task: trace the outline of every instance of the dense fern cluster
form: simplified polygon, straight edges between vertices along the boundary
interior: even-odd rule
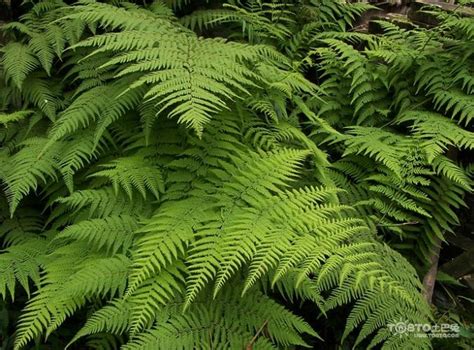
[[[407,243],[414,242],[421,256],[427,257],[436,237],[440,239],[458,223],[454,210],[463,205],[463,193],[472,190],[472,182],[466,165],[457,162],[459,152],[473,150],[474,138],[471,130],[474,104],[472,84],[472,53],[465,49],[473,39],[466,30],[460,32],[457,26],[466,19],[450,18],[441,25],[429,30],[422,29],[404,30],[390,23],[380,22],[385,36],[372,36],[353,34],[346,36],[334,35],[337,39],[322,38],[323,47],[314,51],[322,56],[321,68],[328,77],[322,85],[330,97],[323,102],[315,100],[314,104],[319,110],[318,117],[331,121],[331,126],[346,127],[345,135],[331,135],[325,140],[331,146],[338,142],[341,146],[339,158],[333,165],[338,177],[337,185],[348,190],[348,200],[360,201],[370,213],[372,223],[396,234]],[[355,50],[354,43],[365,46],[363,50]]]
[[[153,349],[283,349],[309,345],[319,333],[299,314],[297,305],[310,305],[320,317],[345,304],[349,311],[341,341],[361,348],[430,349],[429,338],[394,335],[387,326],[402,319],[412,323],[431,322],[431,311],[422,296],[418,273],[402,255],[384,242],[415,244],[422,263],[437,237],[442,238],[458,220],[454,210],[463,204],[463,194],[471,190],[472,166],[456,162],[456,152],[473,149],[474,81],[472,49],[473,21],[453,14],[439,14],[441,23],[437,28],[405,30],[383,21],[384,36],[350,32],[353,21],[371,5],[320,0],[267,2],[204,1],[191,12],[187,1],[157,1],[144,6],[120,1],[105,3],[85,0],[70,6],[59,0],[46,0],[29,4],[31,10],[18,21],[2,26],[9,43],[1,48],[0,85],[0,237],[4,248],[0,255],[0,295],[8,301],[25,292],[29,297],[16,326],[15,350],[42,342],[73,315],[88,315],[68,345],[94,348]]]

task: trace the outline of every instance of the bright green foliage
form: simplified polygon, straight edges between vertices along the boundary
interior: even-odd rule
[[[473,149],[472,118],[473,114],[472,23],[453,15],[444,18],[440,28],[405,30],[384,22],[385,36],[375,36],[348,31],[356,17],[372,6],[324,0],[260,2],[217,1],[178,18],[190,1],[158,1],[145,6],[120,1],[105,3],[85,0],[73,5],[47,0],[35,4],[21,20],[3,26],[12,40],[2,48],[0,120],[0,238],[5,248],[0,255],[0,295],[12,300],[22,286],[29,298],[18,322],[15,349],[25,348],[57,331],[67,318],[87,310],[87,318],[69,344],[130,349],[288,349],[308,345],[318,334],[298,312],[298,305],[311,305],[321,320],[343,304],[350,308],[341,341],[361,349],[381,346],[385,349],[430,349],[429,338],[399,337],[386,326],[402,319],[414,324],[432,321],[415,268],[386,242],[397,244],[398,237],[418,244],[413,248],[423,259],[436,237],[442,238],[458,221],[455,210],[463,204],[463,195],[473,187],[470,175],[455,159],[455,152]],[[309,78],[316,67],[317,79]]]
[[[122,188],[132,200],[133,189],[137,190],[144,198],[149,190],[157,199],[159,196],[159,192],[164,192],[164,188],[163,179],[160,170],[155,167],[149,165],[150,160],[139,156],[133,156],[135,157],[119,158],[114,160],[109,164],[102,165],[104,169],[89,176],[109,178],[116,192],[118,188]]]

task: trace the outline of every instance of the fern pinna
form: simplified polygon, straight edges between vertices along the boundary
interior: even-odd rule
[[[28,299],[16,325],[15,350],[46,342],[69,318],[85,315],[67,347],[142,349],[280,349],[310,347],[320,336],[312,321],[299,314],[300,305],[311,305],[315,316],[330,317],[331,310],[348,304],[347,322],[339,340],[357,348],[429,349],[428,337],[398,336],[387,327],[396,321],[425,324],[433,320],[414,266],[383,240],[395,244],[390,232],[418,242],[420,257],[429,250],[433,236],[441,237],[458,220],[453,209],[463,205],[462,195],[472,187],[469,175],[447,152],[452,148],[471,149],[474,142],[468,127],[472,118],[471,58],[464,32],[472,33],[471,23],[455,16],[443,17],[442,37],[420,29],[408,34],[385,23],[387,34],[378,36],[348,32],[354,19],[371,5],[327,1],[269,2],[214,1],[211,8],[186,12],[187,1],[157,1],[145,6],[126,2],[81,1],[71,6],[61,1],[44,0],[33,4],[21,20],[2,26],[9,41],[1,50],[0,179],[2,186],[0,205],[2,252],[0,256],[0,293],[7,301],[25,293]],[[463,60],[448,71],[427,69],[462,53]],[[318,70],[318,79],[308,79],[314,69]],[[408,72],[413,82],[399,78]],[[363,43],[363,52],[353,48]]]

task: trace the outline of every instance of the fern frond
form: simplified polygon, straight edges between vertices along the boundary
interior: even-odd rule
[[[109,304],[98,310],[89,318],[84,326],[80,329],[69,343],[66,348],[78,340],[78,339],[87,335],[96,334],[102,332],[107,332],[115,334],[120,334],[127,330],[130,316],[130,305],[125,301],[119,300],[112,300]]]
[[[2,269],[2,273],[0,277],[0,295],[4,301],[9,293],[13,300],[15,296],[16,284],[16,280],[30,297],[30,279],[37,287],[40,283],[40,273],[41,257],[46,251],[47,247],[47,243],[44,239],[30,238],[28,241],[14,245],[6,249],[0,256],[0,265]]]
[[[48,334],[55,330],[67,317],[85,303],[87,299],[95,295],[115,294],[124,288],[124,275],[127,271],[128,265],[128,258],[118,255],[111,258],[92,258],[86,259],[77,267],[60,271],[53,269],[48,270],[42,282],[43,286],[37,294],[30,301],[26,307],[22,316],[19,321],[17,337],[15,341],[15,349],[19,349],[35,337],[44,331]],[[63,260],[64,262],[71,261],[71,255]],[[73,259],[78,257],[73,255]]]
[[[94,249],[100,249],[104,248],[113,254],[117,253],[120,250],[126,251],[130,246],[132,242],[132,235],[138,227],[136,219],[130,216],[123,215],[121,216],[113,216],[97,219],[84,220],[67,227],[55,237],[58,239],[72,239],[86,242]]]
[[[32,190],[36,190],[40,183],[45,183],[49,179],[57,179],[57,166],[54,161],[54,157],[57,150],[52,149],[42,157],[38,158],[42,149],[47,141],[46,139],[30,139],[22,148],[9,159],[9,164],[3,172],[3,178],[5,190],[10,207],[10,211],[12,215],[15,211],[21,199],[25,197]]]
[[[8,114],[1,113],[0,116],[0,124],[6,127],[9,123],[21,121],[29,116],[34,112],[26,110],[24,111],[20,111]]]
[[[164,181],[162,172],[156,167],[149,165],[149,160],[139,156],[133,156],[135,157],[119,158],[114,160],[108,164],[101,165],[101,168],[106,168],[91,175],[90,176],[96,177],[106,177],[111,181],[116,193],[119,188],[123,189],[130,199],[132,199],[132,189],[137,190],[145,199],[148,190],[154,195],[157,200],[160,197],[160,193],[164,193]]]
[[[19,89],[21,89],[27,76],[39,66],[39,62],[30,48],[20,43],[9,43],[1,49],[2,55],[0,62],[4,69],[7,81],[11,81]]]
[[[178,206],[171,203],[168,205],[164,204],[156,215],[151,218],[147,224],[139,231],[145,235],[137,239],[134,258],[133,268],[130,278],[128,294],[132,293],[141,283],[158,272],[164,267],[176,260],[179,254],[183,254],[185,248],[193,238],[193,228],[203,214],[202,204],[194,200],[181,201]]]

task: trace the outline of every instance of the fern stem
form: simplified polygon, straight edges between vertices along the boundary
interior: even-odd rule
[[[430,266],[427,272],[424,277],[423,282],[423,295],[426,301],[430,304],[432,304],[432,298],[438,270],[438,265],[441,247],[441,238],[436,237],[432,248],[431,255],[429,260]]]
[[[269,320],[268,319],[264,321],[260,328],[259,328],[254,336],[247,345],[246,348],[246,350],[253,350],[253,345],[256,341],[258,338],[258,337],[268,323]]]

